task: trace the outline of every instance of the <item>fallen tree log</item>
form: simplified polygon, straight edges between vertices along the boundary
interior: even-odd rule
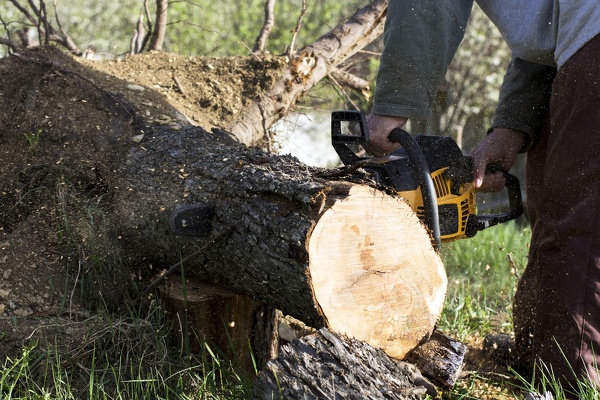
[[[131,278],[153,277],[167,267],[180,263],[185,273],[256,299],[317,328],[323,327],[363,340],[399,358],[430,334],[442,308],[446,286],[445,271],[425,229],[405,201],[378,189],[367,179],[341,180],[321,170],[307,167],[291,156],[277,156],[236,143],[226,131],[209,132],[184,124],[161,125],[147,119],[119,94],[102,89],[100,76],[65,58],[47,59],[34,52],[12,57],[0,72],[18,77],[18,82],[30,82],[28,87],[7,84],[0,89],[0,103],[17,105],[4,108],[1,120],[2,163],[0,194],[3,241],[11,242],[11,235],[27,224],[50,246],[73,252],[65,259],[78,274],[73,278],[87,295],[101,297],[104,303],[118,302]],[[201,210],[211,209],[201,236],[177,235],[171,223],[178,210],[195,205]],[[217,236],[220,240],[202,252],[197,252]],[[76,283],[68,282],[63,287],[73,287]]]
[[[282,399],[389,399],[404,400],[423,399],[427,395],[434,399],[437,395],[437,389],[412,365],[404,362],[392,360],[383,352],[374,348],[366,343],[337,335],[324,328],[316,333],[282,346],[281,353],[278,358],[268,362],[267,367],[258,376],[254,383],[253,400]]]

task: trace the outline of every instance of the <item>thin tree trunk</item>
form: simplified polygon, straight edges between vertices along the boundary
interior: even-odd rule
[[[256,40],[252,50],[253,53],[260,52],[264,52],[266,47],[266,43],[272,29],[274,25],[274,8],[276,0],[265,0],[265,4],[264,9],[265,16],[262,28]]]
[[[165,37],[168,18],[168,0],[156,0],[156,20],[154,25],[154,29],[150,39],[149,50],[161,51],[163,46],[163,42]]]

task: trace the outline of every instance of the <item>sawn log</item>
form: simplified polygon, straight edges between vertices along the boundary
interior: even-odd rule
[[[43,97],[44,111],[45,126],[30,126],[27,106],[17,108],[1,125],[19,132],[39,132],[34,153],[22,137],[3,137],[15,150],[3,152],[2,208],[4,233],[8,238],[18,224],[25,223],[30,212],[51,213],[60,203],[61,223],[69,227],[70,240],[78,245],[78,254],[91,255],[83,271],[94,271],[92,265],[103,265],[97,276],[85,282],[107,282],[94,291],[107,303],[122,292],[114,290],[135,277],[151,277],[178,262],[186,276],[194,276],[263,302],[316,328],[325,327],[385,350],[390,356],[401,358],[431,333],[442,308],[446,287],[445,270],[425,228],[403,199],[381,190],[368,180],[326,174],[320,169],[310,168],[290,156],[278,156],[234,142],[230,134],[217,130],[210,132],[184,124],[161,125],[147,119],[119,95],[110,93],[85,77],[86,68],[64,58],[59,62],[29,56],[17,58],[18,62],[34,64],[36,72],[31,98]],[[181,235],[173,230],[173,213],[192,204],[213,210],[201,236]],[[95,125],[66,118],[62,110],[76,105],[94,111],[102,121]],[[8,87],[0,91],[0,96],[19,95],[19,88]],[[25,187],[28,201],[13,207]],[[82,97],[81,85],[88,87],[83,100],[73,103],[70,99]],[[203,252],[197,252],[214,238],[220,239]],[[64,97],[49,97],[60,92]]]

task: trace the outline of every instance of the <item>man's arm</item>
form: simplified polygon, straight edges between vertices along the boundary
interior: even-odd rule
[[[426,116],[431,112],[431,106],[448,67],[463,37],[472,6],[473,0],[390,0],[386,20],[384,35],[384,49],[381,56],[372,112],[381,115],[401,117]]]
[[[513,165],[519,152],[525,152],[539,136],[543,122],[549,111],[552,83],[556,74],[556,69],[549,66],[527,62],[516,57],[511,63],[505,75],[500,94],[499,101],[489,135],[480,142],[471,153],[474,160],[474,186],[481,191],[500,191],[504,186],[504,179],[501,173],[486,175],[485,170],[488,164],[493,164],[505,170],[509,170]]]
[[[491,128],[507,128],[527,133],[525,144],[521,151],[525,151],[539,136],[542,124],[548,113],[551,93],[552,83],[556,74],[556,68],[549,66],[525,61],[516,57],[511,62],[504,77],[497,106]]]
[[[386,20],[384,35],[384,49],[381,57],[374,97],[374,102],[371,112],[367,117],[370,132],[369,149],[373,154],[387,154],[399,146],[390,142],[387,137],[392,129],[404,125],[408,117],[425,116],[431,113],[431,106],[451,60],[464,35],[467,22],[472,8],[473,0],[390,0]]]

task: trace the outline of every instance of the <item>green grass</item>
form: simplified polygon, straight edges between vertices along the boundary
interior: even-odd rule
[[[251,377],[238,371],[236,360],[227,359],[221,351],[206,344],[203,349],[195,354],[181,352],[178,346],[173,346],[173,332],[157,307],[143,317],[133,315],[118,318],[103,312],[84,321],[60,321],[61,329],[53,346],[47,336],[36,343],[28,344],[17,357],[6,357],[0,367],[0,400],[24,399],[72,400],[79,399],[162,399],[167,400],[216,399],[223,400],[249,398],[252,385]],[[73,340],[65,346],[69,339]]]
[[[446,303],[439,324],[441,329],[456,334],[458,339],[463,340],[476,333],[484,335],[493,331],[512,331],[511,313],[512,301],[519,274],[525,269],[530,238],[530,231],[528,227],[522,227],[515,223],[511,222],[484,230],[472,238],[444,244],[441,251],[442,259],[447,271],[449,283]]]

